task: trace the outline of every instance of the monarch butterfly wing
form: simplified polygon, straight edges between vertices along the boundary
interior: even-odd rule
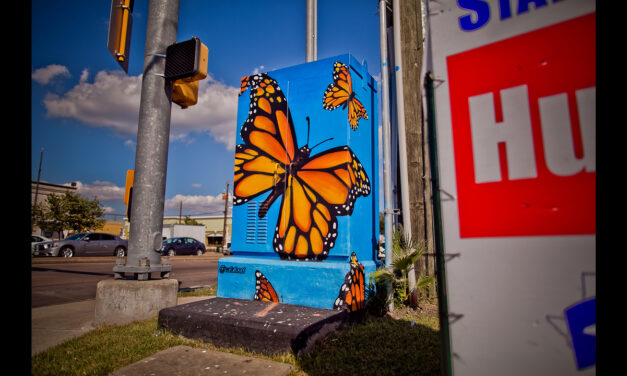
[[[240,96],[245,92],[248,87],[250,79],[250,76],[246,76],[241,78],[241,84],[240,91],[238,95],[239,96]]]
[[[356,197],[369,195],[370,183],[363,167],[348,145],[330,149],[309,159],[293,174],[287,174],[286,187],[282,200],[273,243],[274,250],[283,258],[292,259],[324,259],[335,244],[337,233],[337,215],[351,215]]]
[[[254,297],[254,300],[266,301],[271,302],[279,302],[278,295],[272,285],[266,277],[265,277],[259,270],[255,271],[256,281],[256,285]]]
[[[265,73],[242,78],[242,88],[244,92],[250,86],[250,96],[249,115],[244,124],[240,133],[245,143],[237,146],[235,158],[234,193],[234,205],[240,205],[264,193],[275,186],[285,173],[284,166],[290,163],[294,157],[296,146],[296,141],[294,127],[285,98],[276,81]]]
[[[297,147],[294,126],[285,97],[276,81],[266,74],[262,73],[250,77],[248,84],[250,88],[250,95],[249,116],[243,125],[240,134],[246,145],[251,145],[256,147],[263,153],[277,162],[285,164],[289,164],[294,158]]]
[[[241,205],[275,187],[283,173],[285,172],[281,164],[275,161],[264,154],[255,146],[239,144],[236,147],[234,169],[234,205]]]
[[[351,289],[353,298],[353,302],[351,307],[351,311],[359,310],[365,308],[365,277],[364,268],[362,264],[360,264],[352,270],[354,271],[353,282]]]
[[[327,257],[329,250],[333,247],[337,233],[337,221],[335,216],[321,199],[297,177],[288,174],[285,190],[281,204],[273,241],[273,248],[283,259],[314,259],[321,260]]]
[[[364,269],[362,264],[359,264],[355,267],[351,267],[351,270],[346,274],[344,282],[340,288],[339,294],[334,303],[333,308],[337,310],[345,309],[351,312],[363,309],[365,305],[365,278]]]
[[[323,96],[323,108],[326,110],[333,110],[342,105],[346,105],[350,99],[352,91],[352,87],[350,75],[348,68],[346,65],[339,62],[335,62],[333,72],[333,81],[327,88]]]
[[[367,120],[368,118],[367,113],[364,106],[358,99],[353,97],[350,101],[348,105],[348,115],[349,123],[352,129],[355,130],[358,128],[358,122],[360,118]]]
[[[310,191],[314,193],[333,215],[348,215],[352,214],[354,203],[359,196],[367,196],[370,192],[370,182],[366,172],[358,158],[348,146],[341,146],[327,150],[312,157],[297,171],[296,175]]]

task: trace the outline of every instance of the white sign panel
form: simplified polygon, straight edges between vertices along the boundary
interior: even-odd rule
[[[595,291],[596,177],[596,13],[594,0],[439,0],[428,2],[432,64],[435,83],[434,96],[444,252],[457,257],[445,257],[451,369],[454,375],[592,375],[596,373],[596,295]]]

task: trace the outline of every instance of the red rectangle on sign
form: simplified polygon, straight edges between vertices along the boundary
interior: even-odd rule
[[[596,149],[595,113],[596,93],[596,31],[595,12],[587,15],[447,57],[455,167],[457,186],[460,232],[461,238],[520,236],[596,234]]]

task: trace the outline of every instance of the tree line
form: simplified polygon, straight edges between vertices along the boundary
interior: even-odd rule
[[[81,197],[79,194],[67,192],[62,195],[49,194],[44,202],[33,204],[31,211],[31,225],[36,226],[45,232],[58,232],[60,238],[64,230],[68,230],[74,232],[92,231],[104,225],[105,221],[103,217],[105,213],[102,204],[96,199],[91,200]]]

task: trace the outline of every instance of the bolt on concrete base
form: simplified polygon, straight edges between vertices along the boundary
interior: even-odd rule
[[[98,282],[97,287],[94,321],[94,326],[105,325],[123,325],[135,321],[147,320],[157,315],[161,309],[177,306],[178,281],[174,279],[152,280],[145,281],[112,279]]]

